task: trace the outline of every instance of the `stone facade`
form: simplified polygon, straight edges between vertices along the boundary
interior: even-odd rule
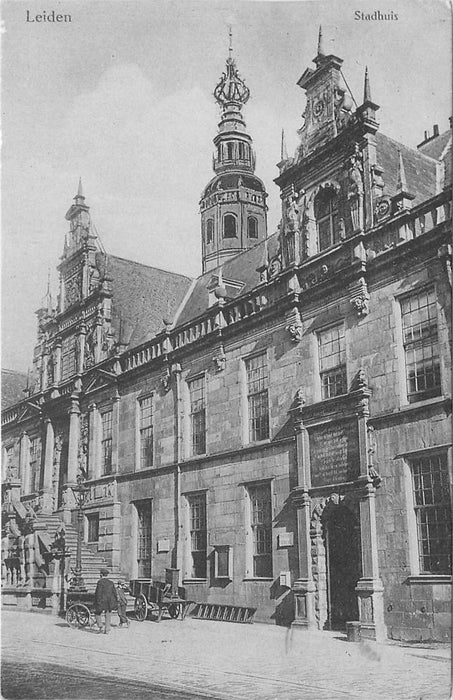
[[[321,42],[313,69],[307,69],[298,84],[307,91],[307,106],[299,150],[292,159],[282,159],[278,181],[282,194],[282,220],[278,231],[265,240],[265,199],[256,246],[242,245],[238,255],[223,254],[221,267],[204,258],[205,273],[194,282],[171,275],[160,286],[173,296],[172,309],[156,291],[162,272],[129,263],[147,289],[154,285],[147,309],[132,329],[133,291],[126,307],[121,262],[99,253],[81,190],[67,216],[72,227],[60,268],[63,290],[56,310],[51,303],[39,313],[40,334],[36,354],[36,381],[27,398],[3,412],[4,456],[8,466],[4,483],[4,508],[8,520],[25,521],[23,502],[38,521],[46,513],[57,513],[68,523],[74,518],[73,488],[80,473],[89,487],[84,507],[86,542],[123,577],[164,579],[166,567],[177,568],[188,599],[257,608],[256,619],[311,628],[343,628],[348,621],[360,621],[363,636],[442,640],[449,636],[448,604],[451,582],[449,554],[450,512],[446,475],[451,467],[450,418],[451,250],[449,246],[450,186],[438,178],[444,164],[401,145],[397,156],[390,140],[380,135],[366,74],[363,104],[353,113],[350,97],[340,82],[341,58],[323,55]],[[237,174],[238,163],[215,163],[218,178]],[[10,529],[2,539],[7,552],[21,535]],[[246,89],[242,81],[234,118],[239,119]],[[235,192],[240,185],[234,178],[221,184]],[[420,162],[425,169],[422,184],[418,176]],[[256,214],[255,201],[244,209]],[[95,330],[87,331],[92,316]]]

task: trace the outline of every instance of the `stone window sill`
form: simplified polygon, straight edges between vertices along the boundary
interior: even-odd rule
[[[183,585],[196,584],[206,584],[208,579],[204,578],[188,578],[183,580]]]
[[[420,574],[418,575],[409,576],[406,580],[406,583],[410,585],[413,584],[451,584],[451,576],[447,574]]]
[[[263,582],[272,581],[275,579],[272,577],[246,577],[242,580],[245,582],[249,582],[254,581]]]

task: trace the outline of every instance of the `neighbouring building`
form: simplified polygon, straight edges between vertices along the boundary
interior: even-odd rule
[[[255,175],[255,157],[242,112],[249,95],[231,54],[214,95],[222,110],[213,162],[215,175],[200,197],[203,275],[194,280],[104,253],[91,225],[89,209],[81,186],[66,216],[69,225],[59,266],[60,286],[56,308],[49,294],[38,315],[38,338],[28,396],[3,411],[3,596],[6,604],[57,609],[72,560],[63,565],[51,557],[52,543],[63,529],[74,550],[75,485],[81,473],[89,490],[84,504],[86,583],[102,558],[121,577],[163,579],[166,567],[176,568],[189,600],[257,608],[256,619],[311,628],[341,628],[348,621],[360,621],[363,636],[444,640],[450,635],[451,547],[451,383],[450,131],[429,135],[413,150],[381,134],[366,72],[363,101],[357,108],[341,77],[342,59],[324,53],[321,35],[313,68],[307,68],[297,83],[307,94],[297,153],[288,159],[283,142],[277,184],[281,191],[282,216],[278,231],[268,236],[265,184]]]

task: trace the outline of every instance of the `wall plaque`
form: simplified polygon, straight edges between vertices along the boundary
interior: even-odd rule
[[[319,426],[309,430],[311,477],[312,487],[336,484],[357,479],[360,473],[359,456],[358,425],[356,419],[350,421]]]

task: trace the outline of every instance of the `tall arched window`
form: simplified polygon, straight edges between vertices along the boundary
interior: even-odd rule
[[[206,244],[208,244],[212,243],[213,239],[214,222],[212,218],[211,218],[207,220],[206,227]]]
[[[236,229],[236,217],[232,214],[225,214],[223,222],[223,234],[224,238],[234,238],[237,236]]]
[[[248,216],[247,224],[248,238],[254,239],[258,238],[258,222],[256,218],[252,216]]]
[[[338,221],[338,206],[336,192],[332,189],[327,189],[320,192],[316,198],[314,210],[317,225],[318,241],[318,250],[321,251],[337,243],[340,239]]]
[[[227,158],[228,160],[232,160],[234,156],[234,147],[232,142],[228,142],[227,145]]]

